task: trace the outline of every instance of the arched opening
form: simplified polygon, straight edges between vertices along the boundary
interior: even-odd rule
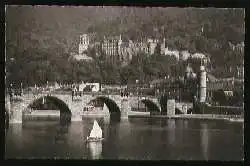
[[[165,93],[163,96],[162,95],[160,99],[161,113],[164,115],[168,114],[167,113],[167,105],[168,97]]]
[[[59,110],[60,112],[60,123],[63,124],[67,124],[71,122],[71,110],[70,110],[65,102],[61,100],[56,97],[52,96],[46,96],[39,98],[35,100],[29,105],[27,110],[25,113],[31,114],[33,110],[49,110],[51,111],[56,110],[54,111]]]
[[[175,114],[183,114],[180,109],[176,108],[175,109]]]
[[[191,108],[190,107],[187,111],[187,114],[192,114],[193,113],[193,109]]]
[[[103,108],[104,102],[108,108],[110,115],[110,121],[120,121],[121,116],[121,112],[120,109],[116,103],[116,102],[109,98],[104,96],[99,96],[101,97],[98,97],[91,101],[92,103],[93,101],[96,102],[96,105],[94,103],[95,107],[97,105],[98,106],[102,106]]]
[[[143,102],[148,109],[150,113],[151,114],[156,114],[160,113],[160,109],[158,107],[153,101],[146,99],[140,101]]]

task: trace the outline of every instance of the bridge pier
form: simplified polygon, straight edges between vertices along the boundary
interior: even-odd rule
[[[76,113],[72,114],[71,118],[71,122],[77,122],[82,121],[82,115],[78,114],[74,114]]]
[[[121,117],[120,121],[123,122],[128,122],[128,116],[124,116],[126,117]]]
[[[128,112],[132,110],[131,109],[130,105],[129,100],[125,99],[126,100],[122,99],[121,102],[121,120],[124,121],[128,121]]]
[[[11,142],[7,141],[6,142],[6,146],[14,146],[19,149],[22,149],[23,145],[24,147],[23,140],[23,136],[22,138],[23,133],[22,124],[13,124],[9,126],[8,132],[12,133],[13,136]]]
[[[9,111],[11,110],[11,104],[9,100],[8,100],[5,105],[6,112],[7,110],[8,112],[9,114],[10,112]]]
[[[176,104],[174,99],[169,99],[167,102],[167,115],[175,115],[175,108]]]
[[[17,108],[12,106],[14,105],[10,104],[9,115],[9,124],[22,124],[22,108]]]
[[[82,121],[82,119],[81,110],[83,109],[82,106],[82,102],[80,101],[72,101],[72,100],[70,101],[69,99],[68,104],[69,108],[71,111],[71,122],[77,122]]]
[[[22,112],[18,111],[12,111],[12,115],[11,115],[9,120],[9,124],[22,124]]]

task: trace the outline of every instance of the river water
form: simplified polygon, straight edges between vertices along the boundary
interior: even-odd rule
[[[121,159],[144,160],[221,160],[225,161],[232,160],[243,160],[244,155],[243,136],[243,132],[242,123],[234,123],[225,121],[213,120],[215,121],[194,120],[155,119],[137,118],[131,118],[127,121],[115,122],[108,122],[101,118],[84,118],[82,122],[73,122],[68,125],[61,125],[58,120],[25,121],[21,124],[10,125],[5,137],[5,158],[56,158],[63,159],[67,158],[74,159]],[[103,130],[105,140],[100,143],[87,143],[84,141],[91,131],[94,119],[96,119]]]

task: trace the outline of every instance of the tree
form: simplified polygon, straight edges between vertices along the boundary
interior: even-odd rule
[[[100,7],[80,8],[76,9],[51,7],[47,8],[37,8],[26,6],[19,7],[15,6],[8,6],[6,12],[6,22],[7,26],[6,35],[6,51],[7,59],[6,63],[7,77],[8,82],[21,80],[28,84],[33,84],[38,80],[44,82],[48,79],[52,81],[56,79],[70,81],[74,79],[79,80],[84,79],[89,80],[93,79],[91,73],[96,77],[98,72],[102,71],[103,79],[108,80],[115,76],[116,82],[122,76],[121,80],[126,82],[121,70],[117,74],[111,70],[107,62],[103,62],[102,67],[97,63],[95,68],[92,63],[88,64],[84,62],[78,66],[68,61],[69,56],[68,52],[78,52],[79,34],[86,32],[96,32],[99,38],[98,41],[105,35],[117,35],[121,34],[129,39],[139,36],[151,37],[157,34],[165,34],[167,47],[172,49],[187,50],[192,53],[199,51],[211,54],[211,61],[215,69],[213,74],[219,78],[225,75],[226,61],[234,67],[238,64],[243,57],[244,52],[229,52],[228,40],[235,45],[245,40],[245,27],[244,20],[245,14],[243,9],[201,9],[164,9],[154,8],[146,9],[122,8],[118,7],[111,10],[107,10]],[[156,49],[156,56],[151,59],[149,63],[144,56],[141,60],[134,58],[128,66],[133,71],[133,75],[129,77],[127,81],[137,79],[141,76],[143,80],[151,80],[169,73],[170,66],[177,62],[175,58],[164,58],[159,55],[159,44]],[[88,55],[93,56],[96,54],[95,50],[90,49]],[[162,31],[154,31],[153,28],[158,28],[163,26]],[[182,69],[177,67],[178,74],[182,75]],[[15,62],[11,63],[7,60],[11,58],[15,58]],[[119,67],[118,63],[114,69],[117,72]],[[203,32],[200,31],[203,26]],[[102,52],[98,54],[104,55]]]
[[[220,105],[227,105],[227,99],[223,90],[221,89],[219,90],[218,90],[213,93],[212,100],[215,101],[219,102]]]

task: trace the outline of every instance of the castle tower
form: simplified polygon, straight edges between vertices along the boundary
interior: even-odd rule
[[[148,39],[148,43],[149,47],[148,45],[149,53],[151,55],[153,55],[155,52],[155,48],[156,48],[158,43],[157,42],[155,39]]]
[[[79,54],[83,54],[83,52],[87,50],[90,42],[89,39],[88,35],[87,34],[83,34],[81,35],[80,36],[79,50]]]
[[[199,93],[199,102],[205,102],[206,100],[206,72],[203,58],[201,61],[200,72],[200,78]]]
[[[189,79],[190,78],[193,71],[189,63],[188,64],[185,71],[185,79]]]
[[[161,55],[163,55],[165,51],[165,43],[166,41],[164,36],[163,42],[161,44]]]
[[[122,43],[121,34],[120,34],[118,42],[118,55],[122,56],[121,55],[122,50],[121,47]]]

